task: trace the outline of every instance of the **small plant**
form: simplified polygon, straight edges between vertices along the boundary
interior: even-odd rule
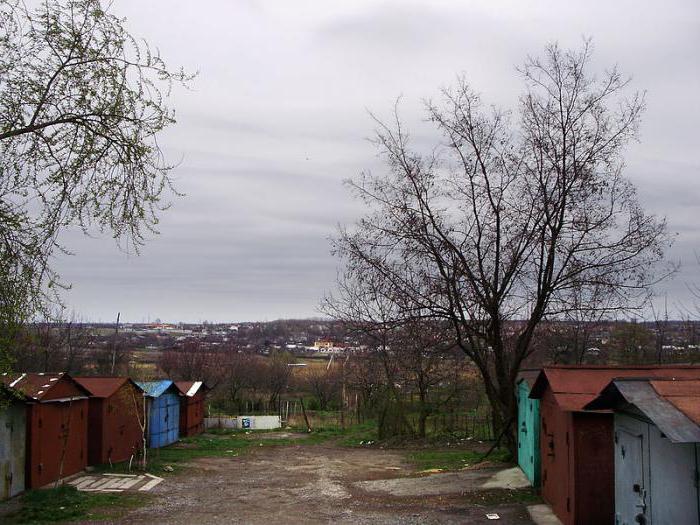
[[[414,463],[419,470],[429,470],[433,469],[448,470],[457,470],[478,463],[482,460],[484,453],[471,450],[435,450],[430,449],[413,452],[408,456],[410,461]],[[511,458],[506,448],[496,450],[489,455],[487,459],[493,461],[509,462]]]
[[[41,490],[33,490],[26,493],[21,499],[22,506],[20,510],[6,517],[9,524],[32,524],[52,522],[60,522],[87,519],[101,519],[117,517],[127,509],[143,504],[148,496],[143,494],[112,494],[79,492],[75,487],[65,485],[56,488]]]

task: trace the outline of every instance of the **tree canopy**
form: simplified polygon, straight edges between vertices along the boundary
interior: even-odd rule
[[[29,316],[49,298],[46,292],[60,282],[50,265],[51,255],[64,248],[57,242],[60,231],[69,225],[111,233],[117,240],[138,249],[148,232],[155,232],[159,213],[167,207],[166,195],[173,190],[169,173],[172,167],[165,161],[157,140],[159,132],[176,121],[167,101],[172,85],[185,84],[193,77],[182,70],[170,70],[157,51],[127,32],[124,21],[104,8],[100,0],[45,0],[34,10],[17,0],[4,0],[0,2],[0,297],[3,323],[8,326]]]
[[[555,44],[547,47],[542,58],[529,57],[519,71],[525,85],[516,113],[486,105],[463,77],[455,87],[444,89],[440,100],[426,102],[427,115],[442,139],[427,153],[413,147],[397,111],[391,124],[378,120],[376,143],[388,169],[380,175],[366,173],[348,185],[368,211],[354,227],[342,229],[333,246],[345,266],[339,294],[330,300],[329,313],[341,318],[376,317],[382,322],[421,319],[447,320],[455,343],[469,356],[482,374],[498,428],[507,429],[515,416],[514,382],[522,361],[531,353],[537,328],[544,319],[560,318],[573,311],[613,312],[634,307],[655,278],[668,240],[665,221],[646,213],[639,204],[633,184],[623,175],[623,147],[636,137],[644,105],[642,93],[626,93],[630,81],[615,68],[597,77],[590,72],[591,43],[586,42],[580,50],[564,50]]]

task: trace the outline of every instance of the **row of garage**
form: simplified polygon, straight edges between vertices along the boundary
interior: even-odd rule
[[[27,489],[38,488],[84,470],[86,466],[129,461],[146,447],[157,448],[173,443],[181,437],[196,434],[203,431],[205,386],[202,382],[174,382],[169,380],[136,382],[126,377],[72,377],[67,374],[24,373],[0,375],[3,404],[0,410],[0,499],[7,499]]]
[[[640,524],[700,524],[699,452],[700,448],[700,365],[619,367],[601,366],[554,366],[522,371],[518,381],[518,463],[534,486],[540,487],[542,496],[564,525],[605,524],[627,525]]]

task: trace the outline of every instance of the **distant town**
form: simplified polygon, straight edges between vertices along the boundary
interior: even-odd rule
[[[361,354],[370,344],[365,333],[354,333],[348,326],[336,321],[315,319],[259,322],[222,323],[168,323],[157,321],[149,323],[93,323],[73,322],[34,324],[35,332],[58,341],[66,339],[62,332],[70,332],[75,355],[90,355],[94,357],[117,350],[122,362],[128,360],[129,364],[157,363],[162,353],[169,350],[210,351],[229,351],[266,356],[273,352],[283,352],[302,358],[326,358],[339,354]],[[617,361],[652,362],[696,361],[700,356],[700,321],[690,320],[655,321],[551,322],[543,324],[539,339],[542,348],[535,352],[533,359],[566,363],[575,362]],[[513,332],[518,328],[519,322],[511,322]],[[56,352],[66,344],[55,344]]]

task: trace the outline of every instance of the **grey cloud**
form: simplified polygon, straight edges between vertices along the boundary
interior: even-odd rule
[[[338,223],[351,223],[362,211],[341,183],[367,169],[379,174],[384,168],[373,146],[366,141],[374,126],[366,109],[389,118],[396,97],[403,94],[401,112],[411,130],[415,146],[424,151],[440,140],[424,121],[421,99],[435,96],[463,72],[487,102],[515,109],[522,84],[514,69],[529,54],[537,54],[549,40],[575,47],[584,35],[594,37],[596,68],[617,64],[634,77],[633,88],[648,89],[648,110],[641,130],[643,142],[628,149],[627,173],[639,189],[640,200],[649,210],[668,217],[670,230],[680,234],[668,257],[683,262],[680,274],[663,288],[678,302],[690,300],[684,283],[700,281],[700,270],[693,252],[700,247],[699,211],[700,193],[699,135],[696,128],[700,118],[700,64],[696,57],[700,42],[700,4],[695,0],[640,5],[637,1],[601,2],[517,1],[460,3],[447,0],[315,2],[213,0],[207,4],[120,0],[112,9],[128,19],[132,31],[156,44],[170,63],[201,70],[192,90],[174,92],[178,123],[160,138],[167,158],[179,163],[172,175],[186,198],[173,198],[173,207],[161,217],[160,230],[137,257],[119,252],[110,238],[87,239],[72,231],[63,240],[77,255],[58,259],[57,268],[74,287],[66,295],[68,305],[87,318],[111,320],[119,310],[126,321],[158,317],[170,320],[237,320],[316,315],[319,298],[333,285],[337,262],[331,257],[327,240]]]

